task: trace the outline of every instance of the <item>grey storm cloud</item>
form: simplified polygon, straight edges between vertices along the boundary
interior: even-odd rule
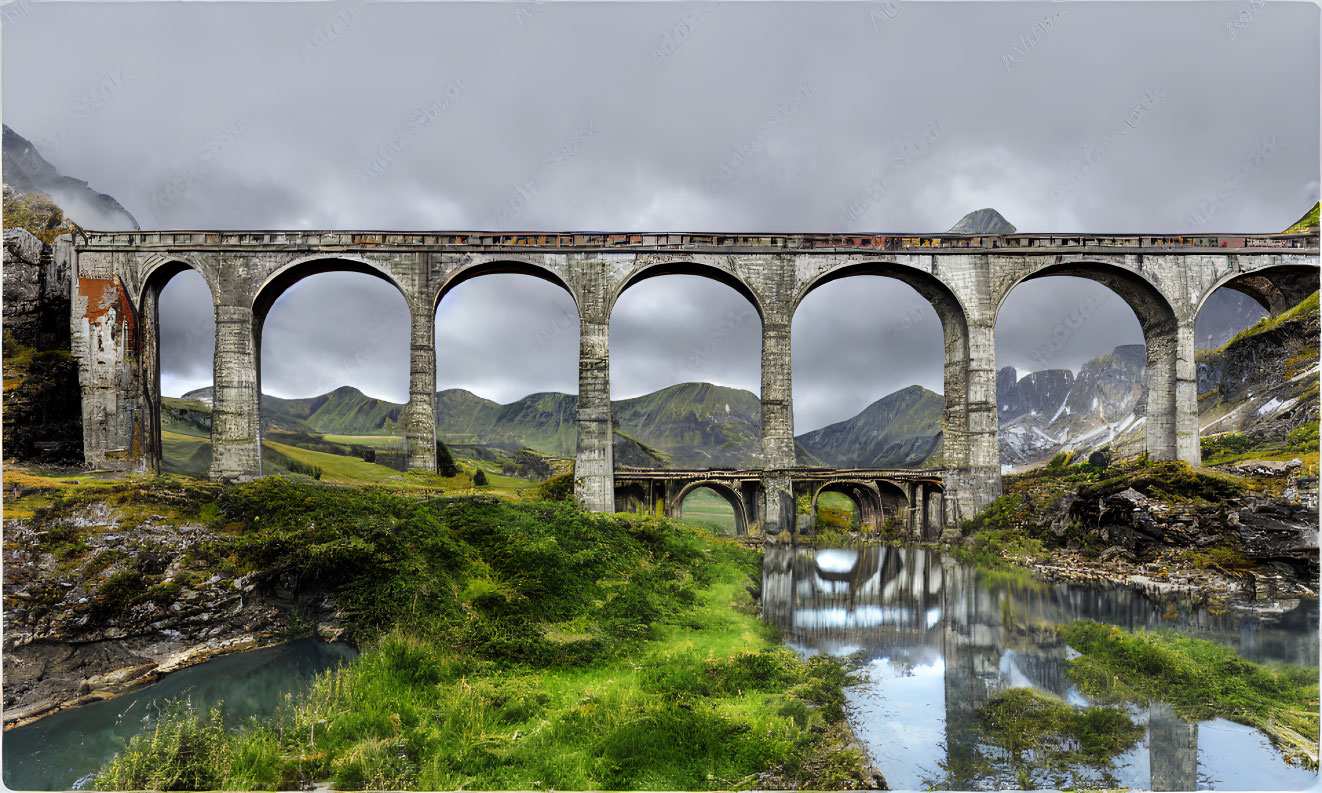
[[[4,20],[3,112],[6,123],[38,145],[57,168],[120,200],[146,228],[608,229],[798,231],[940,231],[974,208],[994,206],[1022,231],[1173,232],[1278,231],[1318,199],[1318,6],[1309,3],[1269,2],[1244,22],[1248,2],[1112,3],[889,2],[583,3],[529,1],[501,3],[32,3]],[[895,281],[823,286],[793,320],[797,430],[839,420],[898,387],[916,383],[939,391],[941,336],[935,315]],[[346,383],[399,402],[407,396],[407,319],[394,289],[328,274],[301,281],[279,300],[263,333],[263,386],[269,392],[302,395]],[[548,283],[492,276],[465,284],[445,298],[438,327],[438,387],[463,387],[504,402],[531,391],[576,389],[577,326],[561,328],[569,297]],[[612,393],[619,398],[690,379],[758,390],[758,318],[736,294],[716,284],[676,277],[645,281],[625,293],[612,323]],[[997,362],[1027,369],[1076,366],[1118,344],[1141,342],[1132,313],[1102,286],[1045,278],[1018,287],[998,321]],[[167,291],[162,383],[167,393],[207,384],[210,355],[206,286],[178,280]],[[83,99],[110,75],[117,87],[89,107]]]

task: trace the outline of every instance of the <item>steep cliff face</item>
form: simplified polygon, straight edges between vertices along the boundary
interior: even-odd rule
[[[1145,409],[1143,379],[1145,352],[1143,345],[1125,345],[1084,364],[1077,376],[1066,370],[1045,370],[1019,378],[1013,367],[1004,367],[997,374],[1000,430],[1000,458],[1003,466],[1014,466],[1044,462],[1065,449],[1085,454],[1104,445],[1130,442],[1144,422]]]
[[[1246,434],[1258,444],[1285,440],[1289,431],[1319,418],[1318,381],[1318,340],[1322,325],[1319,321],[1318,294],[1315,294],[1278,318],[1263,320],[1217,350],[1201,352],[1198,357],[1198,382],[1201,434],[1205,436],[1231,432]]]
[[[1052,413],[1064,403],[1074,384],[1073,371],[1057,369],[1034,372],[1019,378],[1015,367],[1004,367],[997,372],[998,419],[1003,423],[1025,414],[1039,413]]]
[[[74,464],[82,462],[82,418],[77,366],[70,353],[69,298],[70,273],[54,265],[51,248],[25,229],[6,229],[3,256],[4,346],[3,369],[3,435],[5,457],[48,464]]]

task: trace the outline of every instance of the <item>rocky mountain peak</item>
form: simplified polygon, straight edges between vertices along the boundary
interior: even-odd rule
[[[1016,227],[1010,223],[996,210],[992,208],[982,208],[969,213],[959,220],[947,233],[958,234],[1010,234],[1015,233]]]

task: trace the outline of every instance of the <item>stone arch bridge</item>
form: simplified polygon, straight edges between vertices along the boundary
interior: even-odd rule
[[[1024,280],[1051,275],[1080,276],[1104,283],[1130,304],[1141,325],[1146,346],[1146,449],[1155,458],[1199,462],[1194,325],[1199,308],[1220,286],[1242,291],[1275,314],[1318,288],[1318,234],[1201,236],[1057,234],[967,235],[406,232],[302,231],[151,231],[82,233],[60,238],[54,253],[73,273],[71,324],[82,389],[86,463],[136,471],[158,469],[161,455],[158,302],[163,285],[188,267],[200,273],[211,289],[216,323],[211,476],[242,480],[261,475],[260,362],[262,323],[279,294],[303,277],[332,270],[363,272],[383,279],[399,289],[411,313],[410,399],[403,418],[410,467],[434,468],[435,311],[448,292],[465,280],[493,273],[523,273],[543,278],[569,291],[578,307],[580,346],[575,495],[588,510],[611,511],[616,504],[611,441],[608,332],[612,308],[624,291],[660,274],[707,276],[732,287],[751,303],[762,322],[761,408],[763,465],[757,499],[764,529],[774,532],[794,526],[794,460],[789,328],[796,308],[806,295],[826,282],[855,275],[884,276],[907,283],[932,304],[942,323],[945,343],[942,484],[945,522],[966,519],[1000,493],[993,333],[999,308],[1012,289]]]
[[[801,498],[809,504],[809,521],[814,520],[820,495],[831,492],[844,494],[856,505],[860,531],[876,532],[890,519],[912,539],[934,539],[945,522],[942,471],[935,469],[922,470],[890,469],[885,470],[812,468],[800,467],[774,473],[788,479],[796,502]],[[768,470],[671,470],[620,468],[615,471],[615,509],[622,512],[646,512],[672,518],[681,518],[684,500],[698,489],[710,489],[732,507],[738,535],[759,534],[767,522],[764,484]]]

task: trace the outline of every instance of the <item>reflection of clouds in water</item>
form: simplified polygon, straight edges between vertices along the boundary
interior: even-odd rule
[[[1015,687],[1032,686],[1031,681],[1019,668],[1015,661],[1013,652],[1006,652],[1001,656],[998,670],[1006,687]]]
[[[816,557],[816,563],[818,568],[826,572],[841,573],[848,572],[854,568],[858,559],[858,554],[857,550],[833,549],[826,549],[819,552]]]
[[[864,746],[892,789],[924,789],[924,775],[937,772],[945,756],[945,662],[939,657],[930,662],[911,665],[891,662],[889,658],[876,659],[866,666],[868,684],[846,690],[847,698],[854,711],[855,734]]]
[[[1200,788],[1210,781],[1216,788],[1234,790],[1302,790],[1319,788],[1318,774],[1282,763],[1280,752],[1273,747],[1266,737],[1253,728],[1220,719],[1216,719],[1198,724],[1198,771]]]
[[[853,609],[837,608],[803,609],[794,611],[795,627],[816,628],[865,628],[888,624],[908,624],[912,615],[911,609],[887,606],[862,606]]]

